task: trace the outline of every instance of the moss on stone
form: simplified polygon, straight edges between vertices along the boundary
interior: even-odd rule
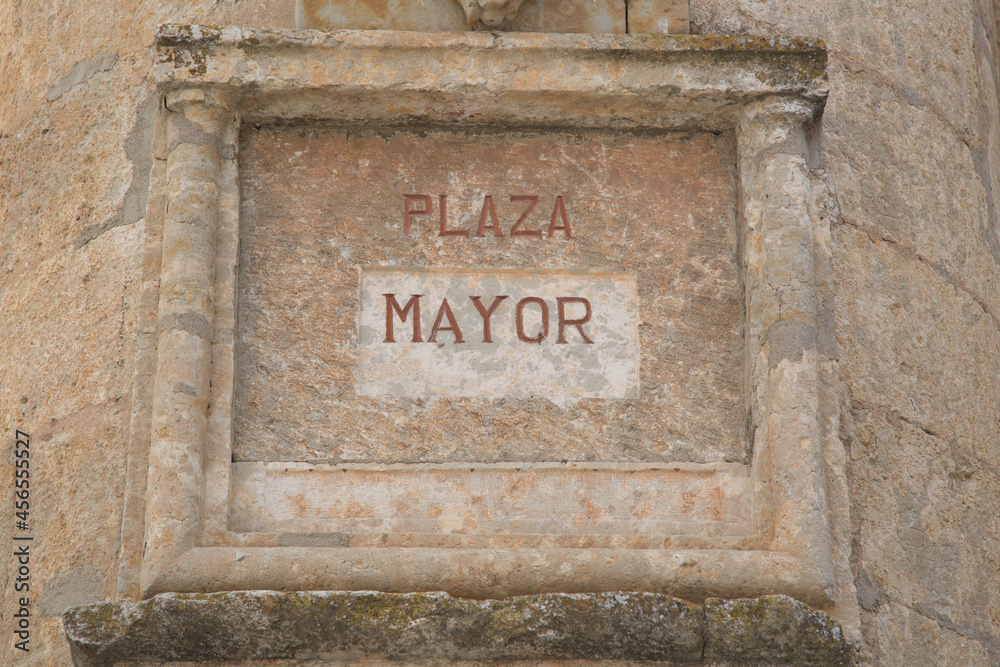
[[[778,596],[749,600],[709,600],[704,606],[653,593],[551,594],[488,600],[457,599],[442,593],[389,594],[373,592],[302,592],[245,591],[207,594],[164,594],[138,604],[126,601],[103,602],[70,609],[63,618],[77,664],[93,665],[135,660],[186,660],[190,661],[300,659],[334,654],[356,658],[466,660],[564,659],[668,661],[678,664],[742,664],[851,665],[852,651],[834,620],[789,598]]]
[[[803,603],[785,596],[766,596],[761,598],[732,600],[710,599],[706,601],[706,637],[705,652],[706,660],[735,664],[782,664],[790,667],[811,666],[837,667],[854,664],[855,655],[851,646],[844,638],[839,624],[825,614],[813,610]]]

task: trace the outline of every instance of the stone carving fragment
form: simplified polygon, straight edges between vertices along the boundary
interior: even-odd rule
[[[487,28],[496,29],[501,27],[505,22],[514,18],[525,0],[457,0],[462,6],[466,14],[467,20],[470,26],[476,26],[481,25]]]

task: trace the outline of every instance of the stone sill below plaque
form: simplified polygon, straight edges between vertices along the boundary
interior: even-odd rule
[[[372,592],[305,592],[243,591],[211,594],[164,594],[136,604],[128,601],[100,602],[69,609],[63,617],[76,665],[143,664],[152,661],[219,661],[229,665],[251,660],[293,660],[316,664],[342,664],[358,661],[454,663],[529,660],[537,664],[551,660],[634,661],[672,665],[769,665],[838,667],[855,664],[856,655],[835,620],[785,595],[733,600],[709,599],[700,605],[654,593],[550,594],[491,600],[457,599],[442,593],[391,594]]]

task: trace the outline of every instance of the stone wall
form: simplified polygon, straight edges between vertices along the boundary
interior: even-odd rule
[[[1000,128],[998,124],[996,3],[977,0],[956,3],[839,1],[814,4],[710,0],[691,2],[693,32],[813,34],[826,40],[830,53],[830,99],[820,126],[816,165],[825,171],[829,189],[836,289],[837,333],[843,383],[843,438],[849,454],[853,531],[852,564],[858,589],[866,651],[880,664],[996,664],[1000,659],[1000,572],[997,506],[1000,483],[996,462],[1000,443],[1000,397],[998,393],[1000,314]]]
[[[821,3],[744,0],[691,0],[691,32],[815,36],[827,41],[831,93],[823,118],[811,131],[815,174],[828,184],[823,211],[830,218],[842,393],[842,435],[849,457],[853,572],[862,613],[863,652],[876,664],[996,665],[1000,660],[1000,443],[1000,138],[997,43],[1000,6],[993,0],[833,0]],[[9,556],[1,573],[0,663],[66,664],[70,659],[59,616],[70,605],[138,595],[135,579],[119,575],[119,563],[133,556],[135,518],[143,513],[125,480],[144,480],[144,469],[127,470],[133,383],[139,334],[146,197],[153,158],[152,40],[156,24],[170,22],[277,28],[294,27],[294,2],[273,0],[196,0],[189,2],[1,2],[0,19],[0,416],[6,463],[12,464],[14,428],[30,432],[32,447],[32,652],[21,656],[8,640],[16,601]],[[13,520],[0,517],[0,545],[12,552]],[[0,476],[5,508],[13,506],[12,475]]]
[[[13,428],[29,431],[33,447],[32,588],[35,616],[30,656],[16,656],[6,627],[0,645],[0,663],[9,664],[17,657],[39,665],[68,664],[70,659],[59,616],[65,608],[84,602],[136,594],[134,590],[120,590],[118,570],[129,436],[146,199],[152,158],[152,125],[157,103],[152,84],[152,42],[157,24],[167,21],[294,27],[292,2],[71,2],[58,4],[12,0],[0,6],[0,272],[0,420],[4,433],[4,461],[11,463]],[[16,608],[8,557],[2,572],[4,626]],[[13,507],[12,475],[2,475],[4,507]],[[3,521],[0,535],[6,553],[12,550],[11,521]]]

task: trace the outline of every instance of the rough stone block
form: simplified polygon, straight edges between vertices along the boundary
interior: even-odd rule
[[[704,613],[700,607],[665,595],[633,593],[594,595],[547,595],[480,601],[453,598],[444,594],[405,594],[312,592],[292,593],[255,591],[200,595],[162,595],[137,604],[123,601],[92,604],[70,610],[64,618],[77,665],[101,665],[136,659],[205,660],[301,659],[334,654],[347,659],[434,660],[498,660],[593,659],[669,660],[684,663],[697,662],[701,656]]]
[[[63,616],[76,665],[100,665],[141,660],[196,661],[304,660],[335,656],[341,660],[426,661],[453,664],[463,661],[531,661],[543,664],[556,660],[663,662],[673,665],[706,664],[744,664],[831,667],[853,665],[854,653],[834,620],[790,598],[774,596],[752,600],[710,600],[702,606],[654,593],[556,594],[489,600],[457,599],[441,593],[388,594],[376,593],[246,591],[210,594],[165,594],[137,604],[125,601],[95,603],[71,609]]]
[[[706,662],[736,665],[762,665],[777,664],[793,667],[803,666],[832,667],[851,665],[854,658],[852,650],[844,639],[839,625],[827,616],[791,598],[783,596],[766,596],[761,598],[729,600],[710,599],[705,602],[706,617],[704,658]]]

